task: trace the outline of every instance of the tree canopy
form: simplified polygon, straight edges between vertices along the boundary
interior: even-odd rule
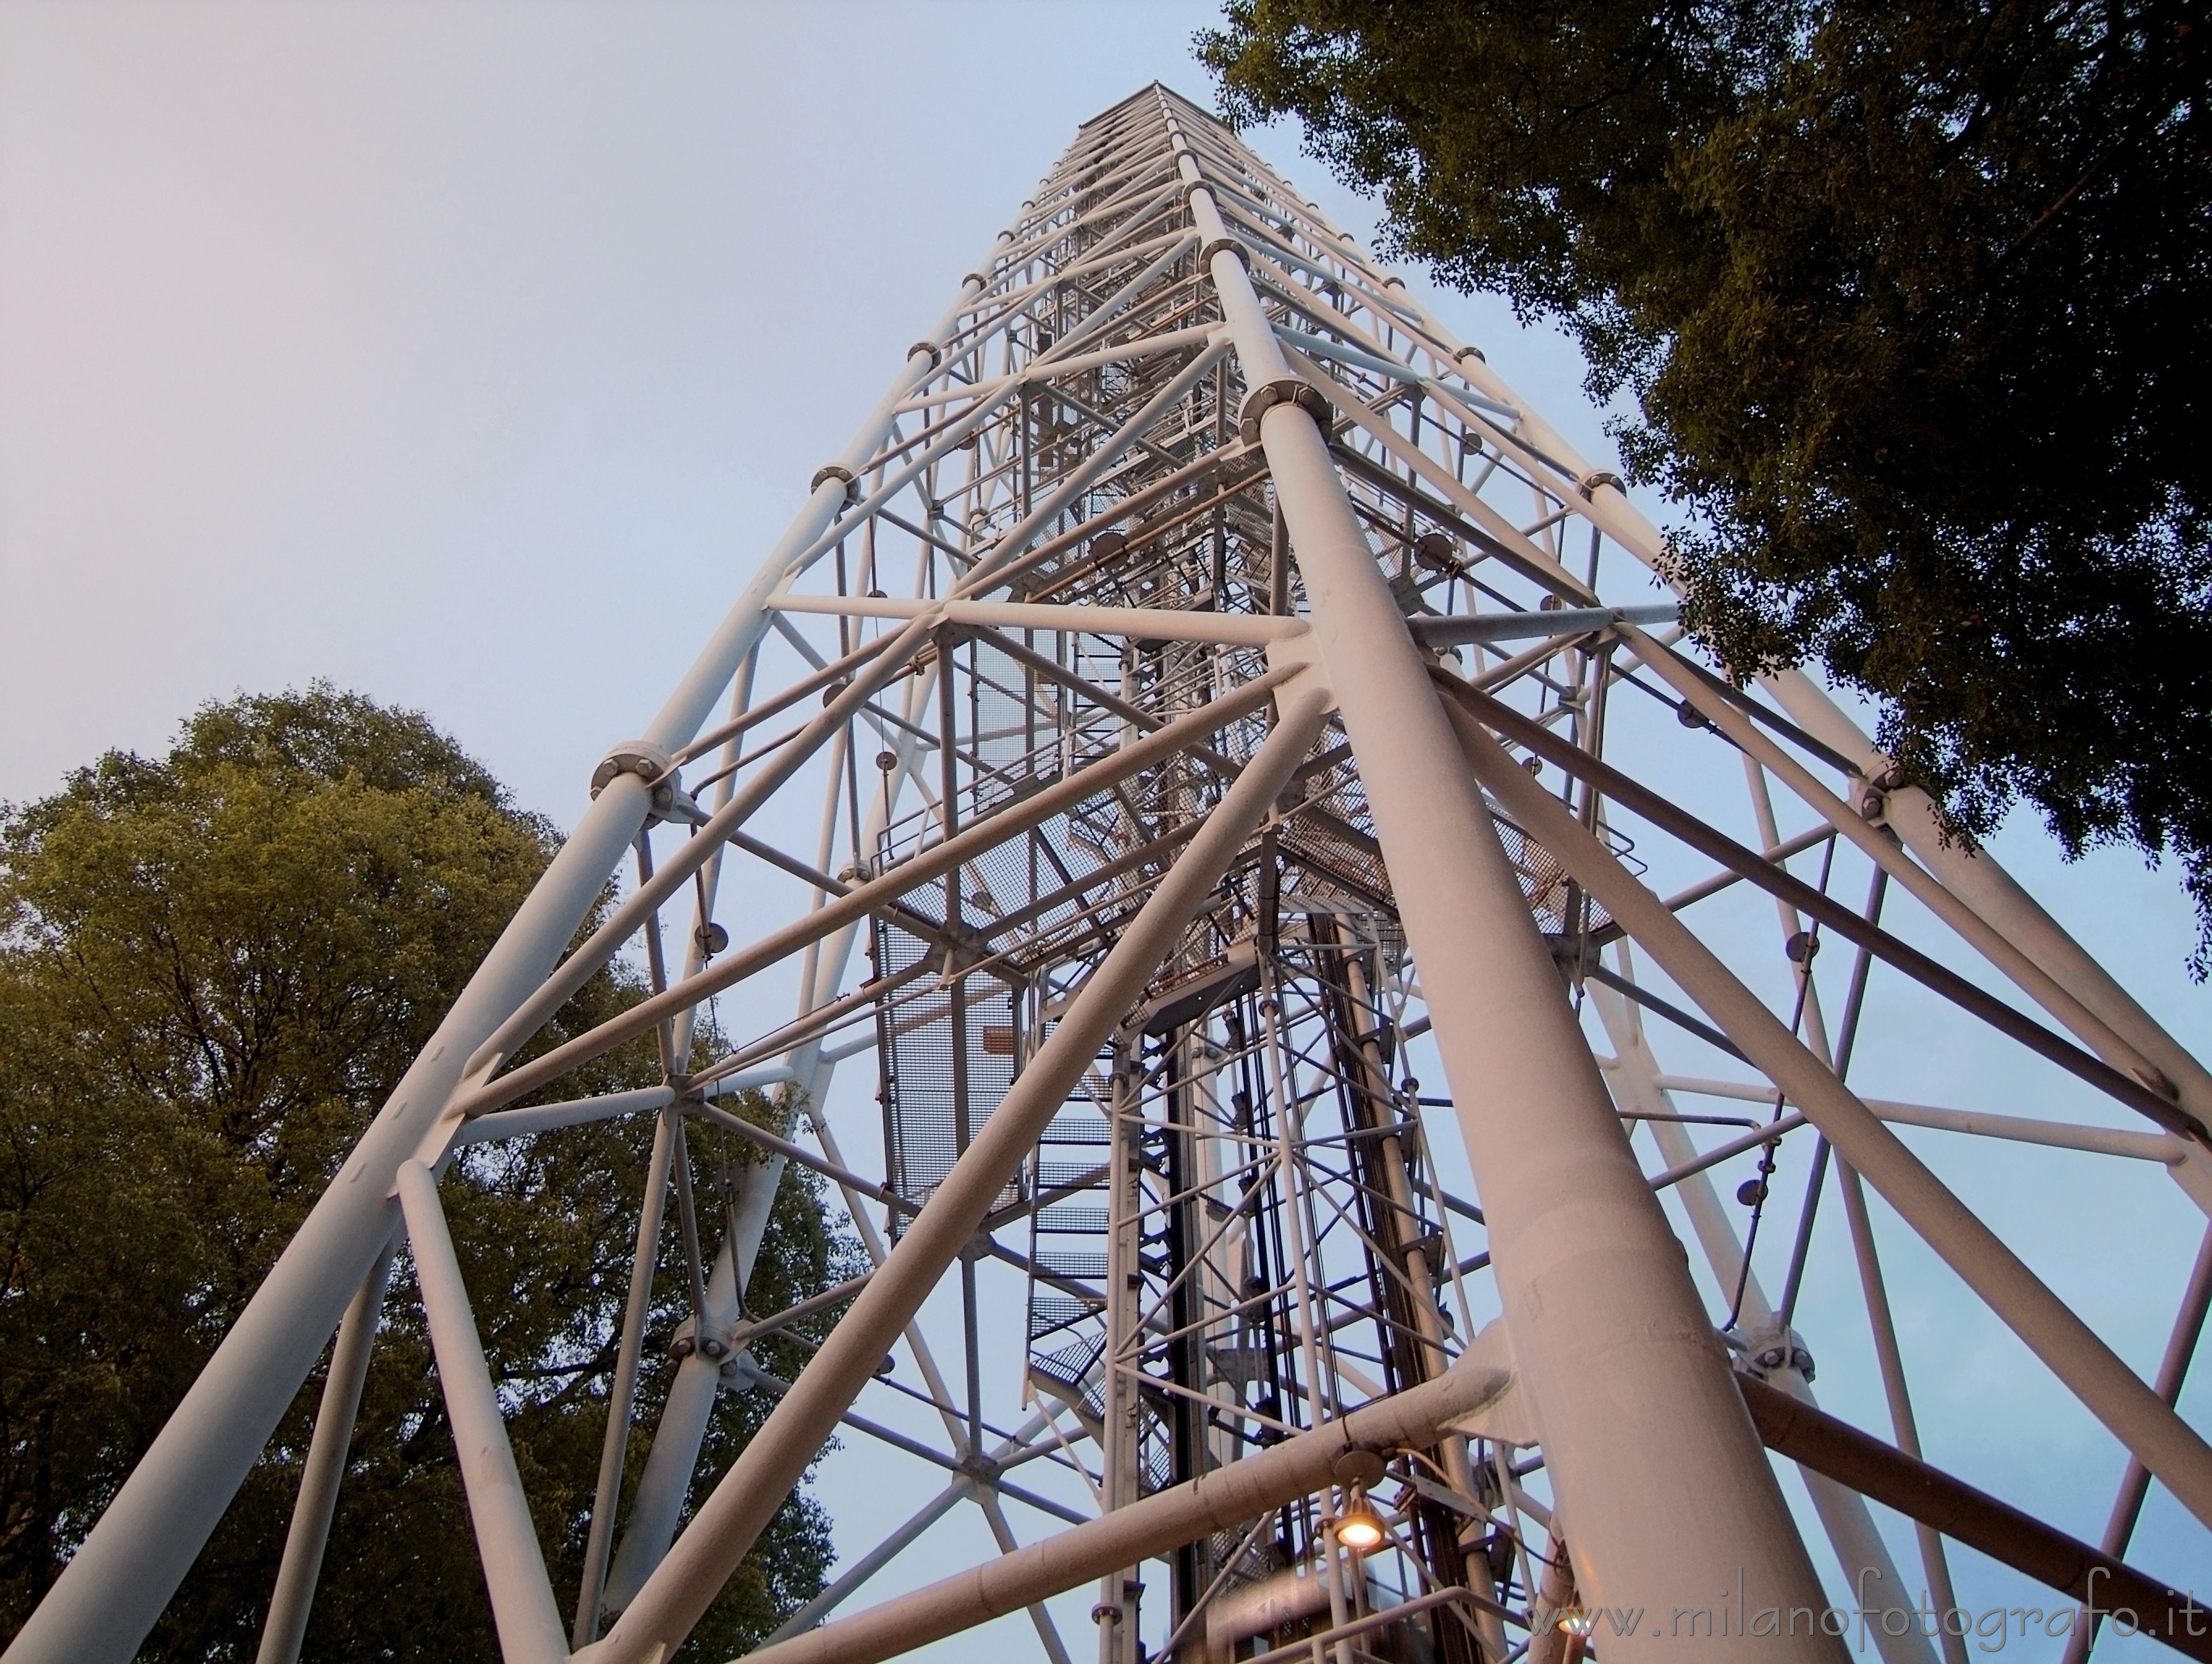
[[[1677,1],[1656,6],[1609,0],[1229,0],[1223,27],[1199,38],[1231,120],[1299,119],[1310,149],[1352,185],[1381,193],[1387,246],[1463,290],[1502,290],[1522,316],[1555,319],[1581,343],[1601,400],[1630,390],[1641,414],[1615,428],[1634,480],[1661,489],[1684,513],[1669,537],[1693,633],[1739,677],[1807,660],[1878,701],[1881,744],[1971,836],[1986,834],[2021,799],[2038,807],[2069,854],[2112,841],[2178,855],[2198,912],[2197,975],[2212,963],[2212,463],[2201,440],[2212,343],[2212,155],[2203,0]]]
[[[15,1630],[99,1515],[558,845],[550,823],[516,809],[490,774],[422,718],[319,686],[303,695],[241,699],[202,708],[162,759],[110,752],[46,799],[0,814],[0,1634]],[[442,1195],[557,1593],[574,1602],[652,1126],[647,1120],[470,1148],[445,1180]],[[498,1657],[428,1335],[402,1259],[368,1383],[307,1646],[331,1660]],[[143,1654],[148,1660],[251,1657],[277,1563],[321,1380],[311,1379]],[[805,1492],[793,1497],[697,1633],[697,1655],[720,1658],[753,1644],[822,1588],[830,1558],[826,1518]],[[827,1219],[818,1187],[796,1169],[786,1177],[750,1293],[774,1310],[851,1275],[856,1244]],[[641,1388],[647,1418],[672,1371],[665,1345],[684,1306],[680,1249],[668,1239]],[[600,1020],[641,994],[620,964],[580,993],[541,1046]],[[630,1047],[563,1084],[561,1096],[657,1081],[652,1054]],[[717,1478],[769,1406],[726,1399],[702,1467]],[[760,1345],[763,1367],[788,1377],[829,1315]],[[692,1128],[693,1161],[706,1173],[739,1159]]]

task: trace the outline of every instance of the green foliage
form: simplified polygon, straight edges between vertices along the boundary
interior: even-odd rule
[[[111,753],[50,798],[0,818],[0,1634],[19,1625],[138,1457],[558,845],[550,823],[515,810],[489,775],[422,718],[321,688],[205,708],[160,761]],[[652,1128],[650,1119],[469,1149],[443,1184],[443,1199],[557,1591],[573,1603]],[[307,1647],[315,1659],[496,1658],[489,1612],[428,1339],[403,1258],[369,1378]],[[250,1656],[274,1574],[321,1381],[309,1381],[142,1657],[199,1660]],[[699,1632],[695,1656],[720,1658],[751,1644],[820,1588],[830,1559],[826,1518],[804,1493],[793,1496]],[[828,1224],[819,1189],[802,1175],[783,1183],[752,1289],[770,1310],[851,1274],[852,1239]],[[641,1396],[647,1425],[672,1373],[665,1346],[684,1303],[680,1247],[665,1242]],[[532,1049],[591,1027],[640,997],[621,970],[593,980]],[[653,1082],[659,1072],[641,1042],[560,1084],[560,1097]],[[728,1465],[766,1407],[726,1398],[704,1455],[710,1477]],[[693,1163],[709,1179],[733,1159],[717,1136],[690,1129]],[[779,1340],[765,1364],[795,1371],[799,1340]],[[647,1446],[632,1437],[633,1481]]]
[[[1298,117],[1314,151],[1350,183],[1382,193],[1389,245],[1460,288],[1503,290],[1522,315],[1556,317],[1581,341],[1599,398],[1632,390],[1643,415],[1618,431],[1631,470],[1689,511],[1671,540],[1694,632],[1739,677],[1808,658],[1881,704],[1881,743],[1946,802],[1958,830],[1984,835],[2019,799],[2035,804],[2070,854],[2112,841],[2179,855],[2201,920],[2196,973],[2212,966],[2212,465],[2200,440],[2212,338],[2212,139],[2202,0],[2020,4],[1980,0],[1672,3],[1230,0],[1224,28],[1200,38],[1232,119]]]

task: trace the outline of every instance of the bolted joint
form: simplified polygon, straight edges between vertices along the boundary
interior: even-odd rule
[[[1213,255],[1224,252],[1233,254],[1249,273],[1250,267],[1249,253],[1242,240],[1231,235],[1213,239],[1203,246],[1199,253],[1198,264],[1202,270],[1210,269]]]
[[[590,795],[594,800],[612,780],[623,774],[636,774],[649,788],[648,826],[674,820],[694,825],[703,825],[710,817],[683,787],[672,756],[650,742],[635,740],[623,743],[611,749],[591,776]]]
[[[1286,378],[1256,387],[1246,398],[1239,411],[1239,438],[1247,447],[1260,445],[1261,420],[1268,410],[1279,404],[1294,404],[1306,410],[1326,434],[1334,420],[1334,410],[1326,395],[1301,379]]]
[[[810,495],[832,479],[843,481],[845,501],[848,504],[858,501],[859,491],[857,480],[853,473],[841,465],[830,464],[817,471],[810,483]]]
[[[679,1361],[698,1355],[717,1364],[731,1357],[733,1350],[728,1334],[710,1330],[702,1333],[696,1318],[686,1318],[678,1327],[671,1339],[668,1350],[669,1356]]]
[[[1577,484],[1578,494],[1586,501],[1592,501],[1596,489],[1609,486],[1616,491],[1625,494],[1625,486],[1619,474],[1605,470],[1593,470],[1583,477]]]
[[[906,350],[908,360],[919,354],[927,354],[933,369],[940,366],[943,361],[943,353],[937,345],[927,340],[915,342]]]
[[[1486,363],[1486,355],[1480,348],[1474,346],[1462,347],[1455,355],[1455,361],[1462,361],[1471,357],[1477,361]]]
[[[1785,1369],[1795,1370],[1808,1385],[1815,1378],[1815,1365],[1812,1357],[1797,1332],[1792,1330],[1785,1333],[1774,1330],[1751,1336],[1745,1344],[1744,1357],[1754,1372],[1764,1377]]]

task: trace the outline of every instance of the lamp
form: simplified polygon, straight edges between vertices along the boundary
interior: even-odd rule
[[[1364,1486],[1354,1485],[1349,1490],[1349,1505],[1334,1523],[1334,1534],[1339,1544],[1362,1555],[1377,1547],[1384,1540],[1385,1533],[1382,1522],[1367,1499]]]

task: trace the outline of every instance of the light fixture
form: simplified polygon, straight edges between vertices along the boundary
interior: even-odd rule
[[[1367,1499],[1364,1487],[1355,1485],[1350,1488],[1348,1506],[1334,1524],[1334,1534],[1340,1545],[1362,1555],[1377,1547],[1384,1540],[1385,1533],[1382,1522]]]

